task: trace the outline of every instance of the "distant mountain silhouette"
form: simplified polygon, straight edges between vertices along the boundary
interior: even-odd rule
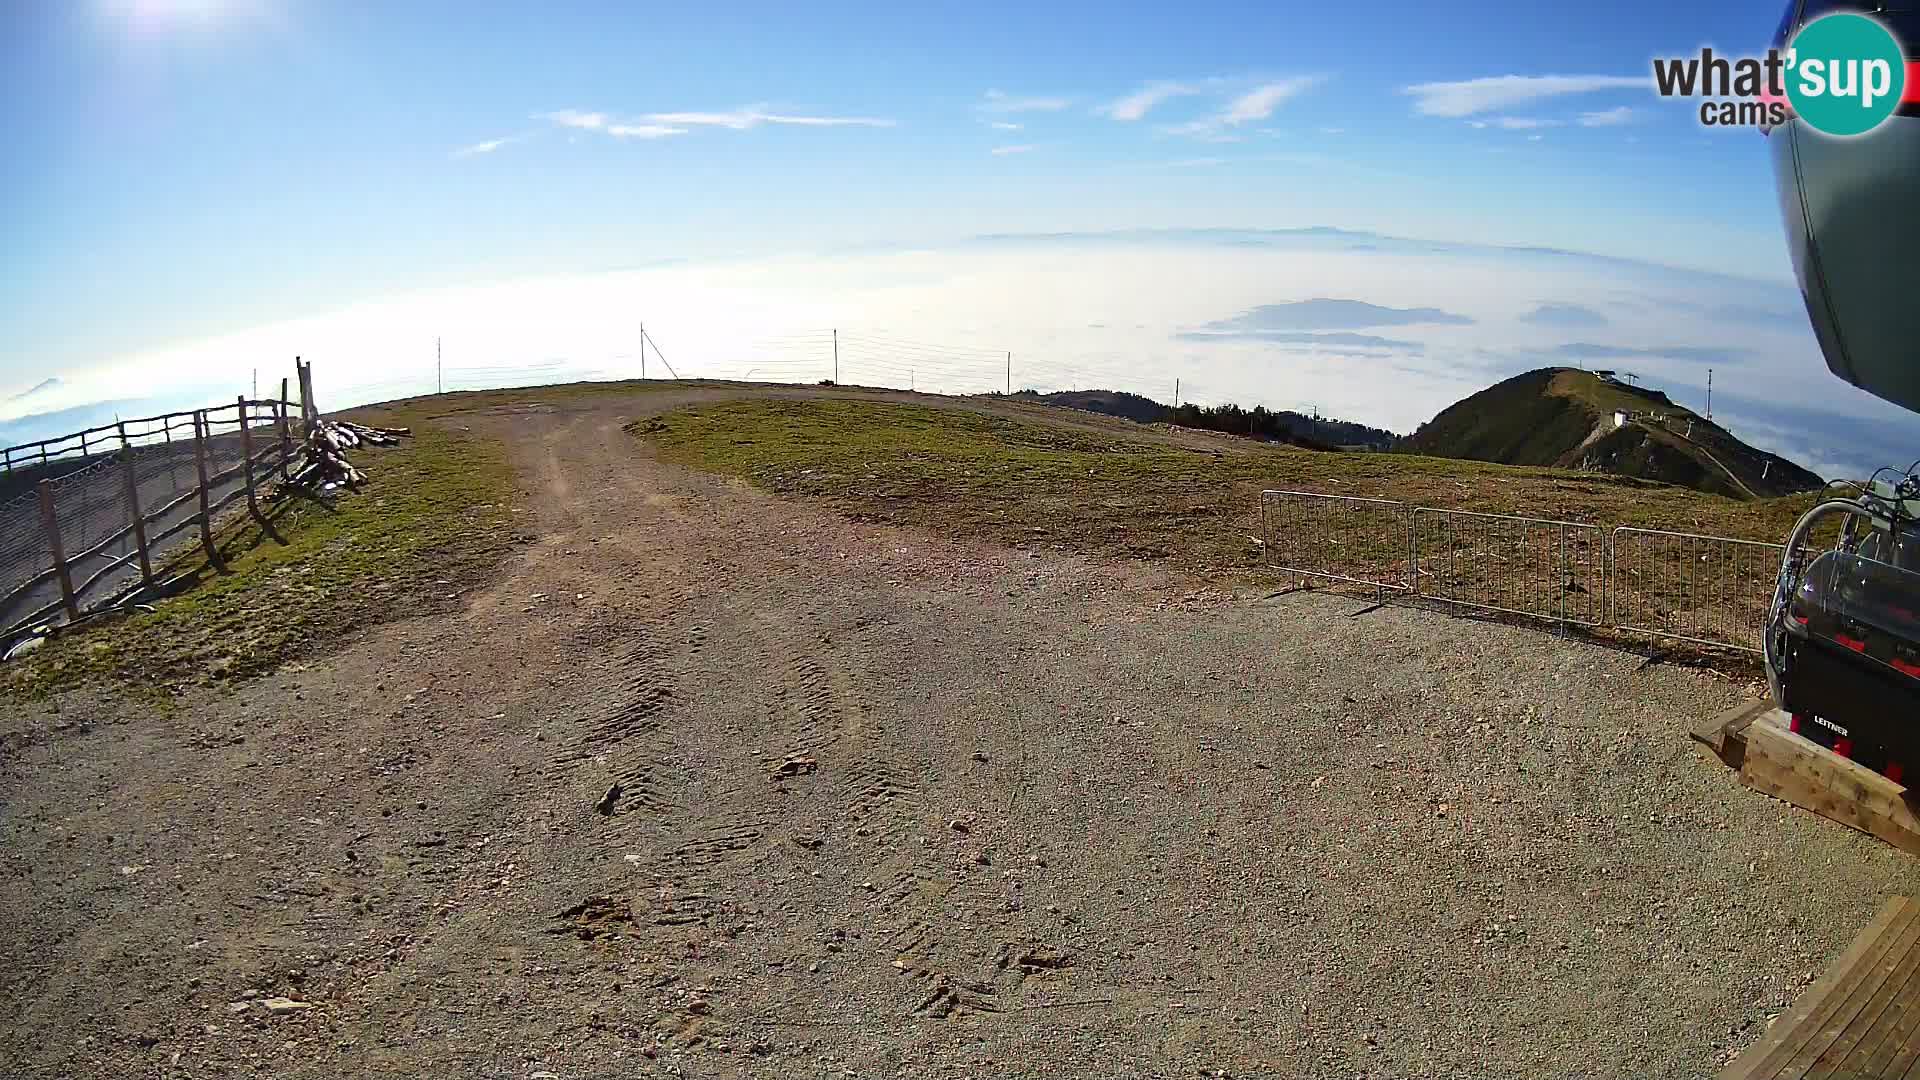
[[[1166,423],[1321,450],[1334,450],[1350,446],[1384,451],[1397,443],[1400,437],[1386,430],[1340,420],[1315,417],[1289,411],[1271,411],[1260,405],[1248,410],[1236,405],[1207,406],[1183,405],[1176,409],[1138,394],[1111,390],[1066,391],[1044,394],[1024,389],[1011,397],[1062,407],[1075,408],[1143,423]]]
[[[63,384],[57,377],[51,377],[44,380],[27,390],[6,399],[8,404],[20,402],[32,397],[57,388]]]

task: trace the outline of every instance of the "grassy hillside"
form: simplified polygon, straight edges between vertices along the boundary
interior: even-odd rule
[[[1546,368],[1516,376],[1450,406],[1406,441],[1405,448],[1416,453],[1503,463],[1593,470],[1648,479],[1741,499],[1769,498],[1816,490],[1822,479],[1785,459],[1748,446],[1725,429],[1676,404],[1658,391],[1626,386],[1574,368]],[[1616,428],[1615,413],[1626,413],[1629,422]]]
[[[1564,518],[1604,525],[1624,524],[1778,541],[1810,499],[1740,501],[1628,477],[1398,454],[1325,453],[1278,446],[1249,446],[1237,452],[1209,452],[973,412],[852,400],[769,401],[752,399],[679,409],[633,425],[668,460],[743,477],[768,490],[819,498],[861,519],[916,525],[1020,545],[1037,544],[1110,555],[1167,559],[1195,569],[1229,569],[1257,563],[1258,493],[1262,488],[1297,488],[1335,494],[1391,497],[1430,506]]]

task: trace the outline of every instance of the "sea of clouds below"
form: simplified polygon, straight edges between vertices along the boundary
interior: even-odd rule
[[[954,393],[1004,389],[1010,351],[1014,389],[1113,388],[1184,400],[1302,409],[1409,433],[1449,403],[1510,375],[1550,364],[1631,371],[1685,406],[1704,409],[1707,368],[1714,368],[1714,416],[1742,437],[1829,476],[1851,476],[1920,457],[1920,419],[1828,375],[1791,284],[1746,280],[1567,252],[1411,241],[1331,228],[1274,232],[1206,231],[983,238],[945,248],[676,264],[395,295],[339,310],[117,358],[87,371],[16,373],[15,395],[51,376],[59,383],[0,403],[0,442],[40,437],[102,417],[231,401],[258,369],[263,389],[276,386],[297,353],[315,364],[318,400],[328,409],[433,391],[435,339],[441,340],[449,389],[638,375],[641,322],[680,376],[814,381],[833,374],[833,327],[840,330],[840,381]],[[650,350],[648,375],[665,374]]]

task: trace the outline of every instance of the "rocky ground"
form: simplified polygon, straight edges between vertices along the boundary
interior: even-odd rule
[[[660,393],[459,413],[442,421],[510,439],[526,495],[513,516],[529,539],[494,580],[463,584],[460,614],[369,626],[338,654],[157,712],[104,686],[9,708],[0,726],[2,1074],[39,1077],[213,1077],[1010,1076],[1692,1077],[1710,1074],[1846,944],[1885,896],[1920,886],[1911,858],[1749,791],[1689,746],[1684,729],[1746,692],[1726,678],[1522,629],[1310,593],[1218,593],[1147,566],[1027,552],[865,524],[657,462],[621,424],[676,400]]]

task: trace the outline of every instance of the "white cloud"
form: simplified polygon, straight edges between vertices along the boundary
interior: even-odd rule
[[[634,120],[617,120],[604,111],[562,110],[536,116],[563,128],[600,132],[617,139],[654,139],[682,135],[697,127],[709,127],[743,131],[766,125],[813,127],[892,127],[892,120],[871,117],[815,115],[773,112],[764,106],[747,106],[728,111],[694,111],[645,114]]]
[[[990,124],[990,127],[995,130],[1008,131],[1015,131],[1022,130],[1023,125],[1019,123],[1003,121],[995,121]]]
[[[1618,126],[1632,122],[1636,115],[1635,109],[1627,106],[1621,106],[1607,110],[1581,113],[1577,122],[1584,127],[1601,127]]]
[[[1553,97],[1609,90],[1643,89],[1651,86],[1651,76],[1532,76],[1506,75],[1451,82],[1431,82],[1405,87],[1402,92],[1415,98],[1414,112],[1422,115],[1456,118],[1522,105]]]
[[[748,130],[764,124],[815,127],[892,127],[894,121],[870,117],[800,115],[768,112],[762,106],[748,106],[725,112],[675,112],[647,114],[644,118],[647,123],[677,127],[708,126],[737,130]]]
[[[1539,141],[1543,140],[1545,136],[1540,134],[1533,134],[1527,136],[1528,141]]]
[[[1017,97],[996,89],[990,89],[986,93],[984,102],[977,107],[984,113],[999,114],[1045,111],[1058,111],[1068,108],[1072,103],[1069,98],[1047,96]]]
[[[516,140],[510,137],[504,137],[475,143],[455,150],[452,156],[460,158],[492,153]]]
[[[688,128],[657,124],[608,124],[604,130],[610,136],[623,139],[631,138],[650,139],[682,135],[688,132]]]
[[[574,110],[561,110],[545,114],[543,118],[563,127],[588,130],[599,130],[605,127],[608,122],[608,117],[605,113]]]
[[[1493,126],[1504,130],[1517,131],[1529,131],[1559,125],[1559,121],[1539,118],[1502,116],[1486,121],[1474,121],[1472,126],[1479,127]]]
[[[1317,83],[1319,79],[1314,76],[1299,76],[1263,85],[1233,100],[1220,118],[1221,122],[1229,126],[1268,118],[1276,108]]]
[[[1159,104],[1174,98],[1199,93],[1198,88],[1187,84],[1162,81],[1148,84],[1135,92],[1104,107],[1101,111],[1113,119],[1130,122],[1139,120]]]
[[[1000,156],[1029,153],[1036,148],[1031,144],[1020,144],[995,147],[989,152],[995,156]]]
[[[1321,76],[1298,76],[1262,84],[1233,98],[1215,115],[1160,129],[1165,133],[1196,138],[1203,141],[1222,142],[1240,141],[1241,136],[1231,133],[1231,129],[1269,118],[1277,108],[1323,80]]]

